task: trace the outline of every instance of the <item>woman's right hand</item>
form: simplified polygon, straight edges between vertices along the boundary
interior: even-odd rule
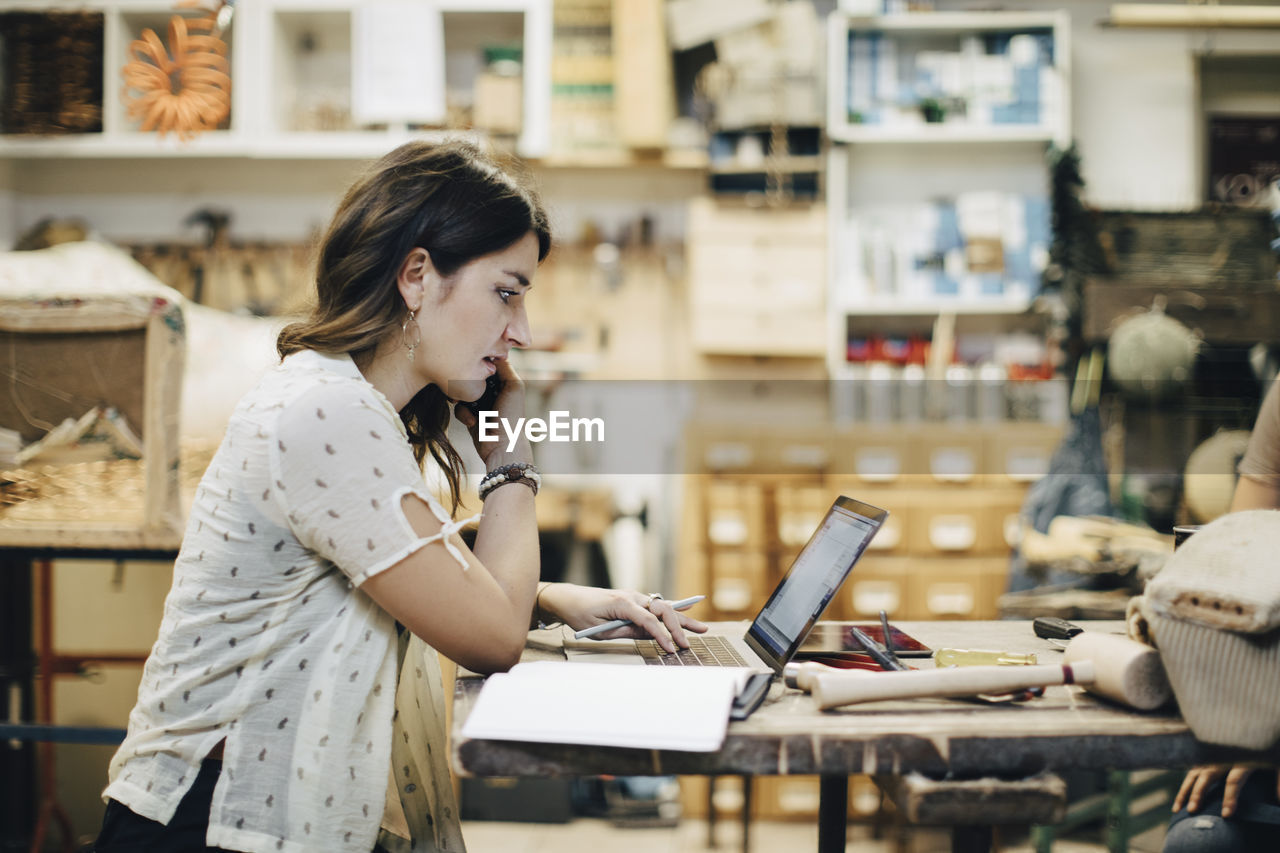
[[[511,365],[508,358],[494,361],[497,369],[494,377],[500,386],[496,398],[490,399],[488,391],[480,400],[473,403],[455,403],[455,415],[469,431],[476,450],[488,470],[513,462],[528,462],[532,460],[531,448],[522,432],[512,447],[511,440],[501,423],[516,425],[525,415],[525,387],[523,381]],[[491,426],[488,441],[480,438],[477,402],[484,410],[497,412],[500,424],[495,428]]]

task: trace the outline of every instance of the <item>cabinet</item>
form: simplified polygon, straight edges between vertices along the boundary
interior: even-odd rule
[[[352,118],[353,55],[353,22],[379,6],[342,0],[241,0],[222,38],[227,44],[232,80],[232,110],[227,126],[186,141],[139,132],[137,123],[129,119],[121,93],[120,70],[129,59],[129,44],[149,27],[167,41],[167,23],[174,13],[170,0],[103,0],[89,5],[89,11],[102,15],[102,132],[41,136],[15,134],[0,136],[0,157],[130,157],[153,156],[366,158],[379,155],[409,138],[443,133],[442,127],[468,127],[476,110],[475,93],[486,85],[485,56],[519,56],[518,111],[521,118],[514,146],[523,157],[540,157],[548,151],[550,134],[551,0],[440,0],[431,7],[438,11],[444,49],[443,84],[449,118],[429,126],[397,121],[358,125]],[[403,59],[421,59],[414,51],[431,51],[431,45],[405,40]],[[58,14],[61,4],[24,4],[23,8]],[[400,66],[395,56],[387,56],[383,69]],[[397,3],[381,4],[385,14],[395,15]],[[502,86],[510,104],[512,84]]]
[[[1030,486],[1048,473],[1050,460],[1063,435],[1059,425],[1024,423],[949,425],[894,425],[868,435],[866,428],[813,424],[806,430],[790,425],[747,424],[740,420],[694,422],[685,436],[689,471],[685,496],[686,516],[680,555],[681,594],[705,593],[713,619],[751,619],[790,567],[836,496],[844,494],[886,509],[890,515],[826,610],[824,619],[874,620],[881,608],[896,619],[997,618],[997,600],[1006,588],[1009,558],[1020,531],[1020,512]],[[864,450],[876,457],[869,465]]]
[[[826,224],[824,208],[819,204],[775,209],[759,209],[699,197],[690,203],[688,225],[689,266],[688,273],[692,345],[707,355],[737,355],[821,356],[823,339]]]
[[[848,340],[865,331],[928,335],[933,317],[949,313],[977,332],[999,331],[1029,307],[1048,256],[1049,212],[1045,147],[1070,141],[1070,62],[1069,17],[1063,12],[941,12],[859,17],[837,11],[828,18],[828,133],[833,143],[828,153],[829,267],[827,358],[832,377],[848,376]]]

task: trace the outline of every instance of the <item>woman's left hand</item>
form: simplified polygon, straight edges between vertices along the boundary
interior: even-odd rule
[[[1183,781],[1172,805],[1172,811],[1177,812],[1185,805],[1188,813],[1195,813],[1202,805],[1206,791],[1220,778],[1226,777],[1222,799],[1221,816],[1228,819],[1235,813],[1241,791],[1254,770],[1271,766],[1263,763],[1243,763],[1196,766],[1189,771]],[[1280,781],[1278,781],[1276,794],[1280,798]]]
[[[668,601],[635,591],[607,589],[556,582],[547,586],[537,600],[541,611],[563,622],[577,631],[616,619],[630,620],[630,624],[596,636],[599,640],[620,638],[653,639],[668,653],[690,646],[684,632],[704,633],[709,628],[706,624],[673,609]]]

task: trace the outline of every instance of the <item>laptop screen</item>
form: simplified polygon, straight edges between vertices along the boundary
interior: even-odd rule
[[[749,646],[778,671],[792,657],[887,516],[888,511],[842,496],[835,502],[753,622],[745,638]]]

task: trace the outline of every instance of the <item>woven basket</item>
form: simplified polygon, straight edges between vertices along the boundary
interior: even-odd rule
[[[3,36],[3,88],[0,92],[0,132],[7,134],[62,134],[102,132],[104,19],[100,12],[11,12],[0,15],[0,32]]]

